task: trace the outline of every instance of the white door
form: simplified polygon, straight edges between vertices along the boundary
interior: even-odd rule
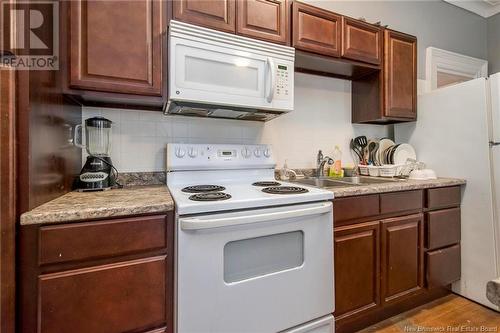
[[[333,218],[331,202],[319,203],[183,218],[178,218],[177,291],[177,333],[273,333],[284,330],[332,313],[334,309],[333,272]]]
[[[461,280],[453,285],[453,291],[487,306],[494,307],[486,298],[486,283],[497,276],[495,249],[493,196],[492,191],[492,171],[491,167],[488,129],[489,125],[487,89],[486,79],[480,78],[429,92],[418,97],[418,119],[417,123],[395,125],[395,137],[397,142],[408,142],[414,146],[419,160],[426,163],[428,167],[435,170],[440,177],[454,177],[468,180],[462,195],[461,218],[461,255],[462,271]]]

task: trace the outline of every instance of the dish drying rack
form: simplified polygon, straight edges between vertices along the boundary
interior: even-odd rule
[[[359,165],[359,173],[362,175],[379,177],[407,179],[413,170],[420,170],[425,168],[425,164],[423,162],[419,162],[414,159],[407,159],[406,164],[388,164],[380,166],[366,165]]]

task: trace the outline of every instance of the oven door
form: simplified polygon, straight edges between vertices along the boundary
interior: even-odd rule
[[[333,270],[333,215],[331,202],[318,203],[200,216],[179,218],[177,224],[178,231],[177,276],[177,333],[232,333],[236,332],[271,333],[281,331],[329,314],[334,311]]]

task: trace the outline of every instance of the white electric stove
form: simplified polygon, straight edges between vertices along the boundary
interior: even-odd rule
[[[298,332],[330,333],[334,331],[333,248],[333,225],[332,192],[316,188],[278,181],[274,179],[275,164],[271,148],[265,145],[168,144],[167,149],[167,184],[176,205],[176,332],[181,333],[253,333]]]

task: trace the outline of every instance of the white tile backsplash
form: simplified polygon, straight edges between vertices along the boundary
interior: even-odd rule
[[[370,137],[384,137],[389,135],[389,127],[378,125],[351,125],[351,85],[349,81],[311,75],[295,73],[295,110],[289,114],[285,115],[266,123],[219,119],[195,118],[179,116],[165,116],[160,112],[88,107],[83,107],[82,120],[94,116],[103,116],[113,121],[113,143],[111,157],[119,172],[147,172],[164,170],[165,145],[170,142],[191,143],[222,143],[245,144],[263,143],[272,144],[277,164],[280,168],[286,159],[290,168],[314,168],[317,150],[322,149],[325,154],[332,154],[335,145],[339,145],[343,152],[343,162],[352,161],[349,149],[349,141],[353,136],[365,134]],[[85,152],[82,157],[84,162],[86,157]]]
[[[120,172],[140,172],[161,171],[165,169],[164,164],[165,148],[166,144],[171,142],[192,143],[221,143],[250,144],[260,142],[260,133],[263,127],[261,123],[253,124],[235,120],[196,118],[177,116],[165,116],[161,112],[89,107],[83,107],[82,120],[95,116],[102,116],[113,121],[112,129],[113,133],[111,157],[114,164]],[[85,151],[82,155],[82,164],[86,158]]]

